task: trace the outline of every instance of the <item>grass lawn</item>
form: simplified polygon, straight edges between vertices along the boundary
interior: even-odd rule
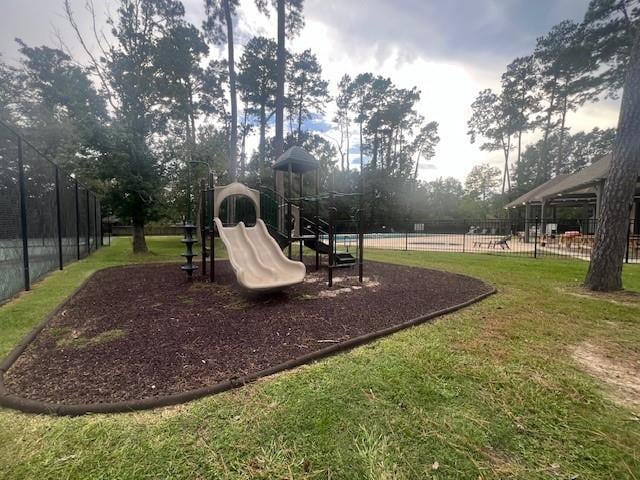
[[[420,252],[387,252],[370,250],[366,258],[466,273],[497,285],[500,293],[472,307],[440,319],[437,323],[407,330],[355,350],[226,393],[174,407],[140,413],[62,418],[28,415],[0,409],[0,478],[58,479],[281,478],[385,479],[398,478],[548,478],[579,479],[640,477],[640,408],[616,403],[615,390],[581,370],[571,355],[585,345],[607,355],[608,360],[640,364],[640,301],[589,297],[577,288],[586,271],[586,262]],[[46,278],[27,293],[0,308],[0,355],[5,356],[15,343],[98,268],[135,262],[176,260],[182,248],[177,238],[149,238],[153,254],[132,257],[128,239],[116,239],[113,246]],[[640,265],[625,267],[625,286],[640,291]]]

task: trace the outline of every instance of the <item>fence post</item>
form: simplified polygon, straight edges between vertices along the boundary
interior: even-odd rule
[[[537,216],[536,215],[535,221],[534,240],[534,258],[537,258],[538,235],[538,222],[539,220]]]
[[[466,245],[466,240],[467,224],[466,220],[463,220],[463,230],[462,249],[462,253],[465,253]]]
[[[56,205],[57,234],[58,240],[59,269],[62,270],[63,268],[63,258],[62,235],[62,227],[61,210],[60,189],[59,168],[56,164],[55,169],[55,183]]]
[[[78,182],[77,178],[74,178],[75,186],[75,199],[76,221],[76,240],[77,260],[80,260],[81,256],[80,249],[80,222],[79,199],[79,189]]]
[[[626,244],[625,263],[629,263],[630,246],[631,234],[631,230],[632,224],[630,219],[627,231]]]
[[[408,251],[408,228],[409,227],[405,228],[405,251]]]
[[[87,243],[87,253],[89,254],[91,253],[90,238],[90,203],[89,198],[90,198],[88,189],[85,189],[86,197],[86,209],[87,213],[86,217],[87,225],[87,233],[86,237]]]
[[[23,266],[25,290],[30,290],[30,280],[29,262],[28,239],[27,211],[26,198],[26,183],[24,173],[22,141],[21,136],[17,136],[18,156],[19,193],[20,201],[21,229],[23,253]]]
[[[98,203],[97,198],[95,194],[91,194],[93,195],[94,205],[94,246],[96,251],[98,248],[98,213],[97,205]]]

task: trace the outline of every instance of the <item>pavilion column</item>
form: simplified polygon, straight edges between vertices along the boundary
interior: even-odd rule
[[[543,200],[541,204],[541,212],[540,216],[541,228],[541,234],[544,235],[546,234],[546,230],[545,215],[546,212],[547,202]]]
[[[531,204],[527,203],[525,207],[525,243],[529,243],[530,241],[530,237],[531,215]]]

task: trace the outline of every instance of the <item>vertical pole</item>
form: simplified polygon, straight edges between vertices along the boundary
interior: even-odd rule
[[[319,260],[320,254],[318,250],[319,236],[320,229],[319,222],[319,173],[319,169],[316,169],[315,174],[315,237],[315,246],[316,244],[315,253],[315,268],[317,272],[319,269]]]
[[[80,260],[81,256],[80,249],[80,222],[79,199],[79,187],[77,179],[74,178],[75,200],[76,225],[76,240],[77,260]]]
[[[333,215],[334,211],[333,202],[333,193],[331,193],[329,210],[328,213],[329,217],[328,236],[329,245],[328,266],[328,286],[332,288],[333,278],[334,254],[334,248]]]
[[[362,214],[364,213],[360,210],[360,216],[358,228],[359,232],[358,233],[358,281],[362,284],[362,278],[363,274],[362,267],[364,263],[364,231],[362,225],[363,225],[362,220]]]
[[[215,225],[213,219],[214,211],[213,213],[214,197],[214,178],[213,173],[210,172],[209,177],[209,203],[211,208],[211,212],[209,216],[210,226],[210,272],[209,270],[210,278],[210,282],[215,283]]]
[[[303,193],[303,173],[299,173],[299,199],[300,197],[299,206],[299,223],[298,228],[299,232],[299,236],[302,237],[304,233],[303,230],[303,225],[302,221],[303,217],[303,199],[302,201]],[[303,246],[304,244],[302,239],[300,239],[299,244],[299,261],[302,262],[303,260]]]
[[[409,227],[405,228],[405,251],[408,251],[408,228]]]
[[[86,217],[87,223],[87,234],[86,238],[87,242],[87,253],[89,254],[91,253],[90,238],[90,213],[89,190],[85,188],[86,198],[86,209],[87,213]]]
[[[97,198],[95,194],[91,194],[93,195],[94,205],[94,245],[96,251],[98,248],[98,207],[98,203]]]
[[[108,238],[108,244],[110,247],[111,243],[111,231],[112,229],[110,221],[110,212],[107,217]]]
[[[187,225],[191,225],[191,163],[187,160],[187,204],[186,221]]]
[[[358,271],[359,282],[363,282],[363,258],[364,240],[363,221],[362,217],[364,212],[360,209],[359,216],[359,223],[358,230],[359,228],[358,243],[359,241],[358,250],[358,267],[359,273]]]
[[[206,263],[207,246],[206,237],[206,201],[205,180],[201,178],[200,183],[200,230],[202,246],[201,256],[202,258],[202,275],[205,276],[207,275],[206,268],[207,268]]]
[[[62,236],[62,227],[61,210],[60,189],[59,168],[56,164],[55,169],[55,182],[56,204],[57,235],[58,239],[58,246],[59,268],[61,271],[63,268],[63,259]]]
[[[530,243],[530,230],[531,212],[531,208],[530,204],[527,203],[525,207],[525,236],[524,240],[526,244]]]
[[[625,263],[629,264],[630,246],[632,224],[630,219],[629,224],[627,231],[626,244]]]
[[[288,168],[288,180],[287,217],[285,223],[286,223],[288,244],[288,258],[291,259],[292,257],[292,245],[291,232],[293,224],[291,209],[292,189],[292,184],[293,180],[292,173],[292,165],[289,161]]]
[[[466,241],[467,223],[465,219],[463,222],[463,230],[462,253],[465,253],[466,245]]]
[[[287,199],[287,213],[285,223],[287,230],[288,254],[288,258],[291,259],[292,257],[292,220],[291,201]]]
[[[534,243],[534,258],[537,258],[538,235],[538,217],[535,218]]]
[[[17,135],[18,159],[19,191],[20,203],[21,233],[22,237],[23,259],[23,266],[25,290],[30,290],[29,252],[28,249],[28,235],[26,193],[26,182],[24,174],[22,138]]]
[[[361,149],[360,160],[360,203],[359,207],[360,209],[360,234],[359,243],[360,241],[359,250],[359,281],[362,282],[363,280],[363,264],[364,242],[364,232],[365,226],[364,221],[365,209],[364,211],[365,179],[364,162],[363,160],[362,151]]]

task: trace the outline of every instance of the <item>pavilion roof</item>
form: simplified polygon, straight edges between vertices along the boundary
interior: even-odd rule
[[[538,186],[505,205],[504,209],[513,208],[529,203],[539,203],[543,200],[542,194],[569,176],[570,175],[562,174],[552,178],[539,186]]]
[[[591,187],[603,181],[607,178],[609,170],[611,158],[610,153],[573,174],[564,174],[558,175],[507,204],[504,208],[513,208],[527,204],[538,204],[558,197],[571,196],[572,193],[578,197],[584,197],[585,194],[590,193],[596,194]]]

